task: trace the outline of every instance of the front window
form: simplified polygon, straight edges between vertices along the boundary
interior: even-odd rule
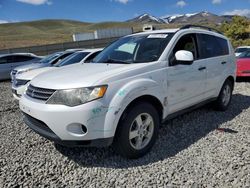
[[[83,59],[90,53],[88,52],[77,52],[73,54],[72,54],[61,61],[57,62],[59,63],[54,64],[54,66],[59,67],[73,64],[78,63]]]
[[[52,54],[51,54],[47,56],[40,61],[40,63],[42,63],[46,64],[60,56],[60,53],[54,53]]]
[[[166,47],[173,35],[173,33],[165,33],[163,34],[150,34],[130,36],[122,38],[112,44],[106,48],[97,56],[93,59],[93,63],[118,63],[123,64],[140,63],[144,63],[156,61],[159,59],[162,53]]]

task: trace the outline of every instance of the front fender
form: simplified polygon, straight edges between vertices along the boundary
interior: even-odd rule
[[[134,80],[122,86],[116,93],[112,99],[109,106],[109,109],[106,115],[104,127],[105,129],[114,131],[113,132],[113,137],[115,135],[115,131],[119,122],[120,119],[124,111],[131,102],[137,98],[142,96],[149,95],[156,97],[158,100],[162,102],[163,100],[161,96],[164,96],[163,93],[164,92],[162,87],[156,81],[149,79],[140,79],[138,80]]]

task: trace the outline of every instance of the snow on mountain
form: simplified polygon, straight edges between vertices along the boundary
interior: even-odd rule
[[[132,22],[149,23],[178,23],[176,24],[182,23],[180,24],[189,23],[208,23],[212,22],[218,24],[222,23],[225,21],[231,21],[231,18],[229,17],[221,16],[205,11],[201,11],[203,12],[194,13],[180,14],[168,15],[160,17],[153,16],[149,14],[143,14],[137,17],[130,20],[128,20],[128,22]]]

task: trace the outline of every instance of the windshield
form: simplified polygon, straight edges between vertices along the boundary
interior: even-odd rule
[[[59,67],[72,64],[80,62],[80,61],[86,57],[89,53],[90,52],[78,52],[74,53],[67,57],[61,61],[57,63],[53,66],[58,67]]]
[[[240,53],[244,52],[250,48],[237,48],[235,51],[236,53]]]
[[[250,50],[247,51],[242,53],[239,57],[240,58],[250,58]]]
[[[93,59],[93,63],[113,63],[124,64],[139,63],[143,63],[157,61],[166,47],[173,35],[173,33],[165,33],[163,34],[150,34],[130,36],[122,38],[113,43],[102,51],[102,52]]]
[[[52,54],[51,54],[47,56],[40,61],[40,63],[44,63],[47,64],[48,63],[52,60],[58,57],[59,55],[60,57],[60,53],[54,53]]]

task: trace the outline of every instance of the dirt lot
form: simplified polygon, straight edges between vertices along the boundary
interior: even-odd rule
[[[29,129],[22,121],[22,115],[18,108],[18,104],[12,97],[9,82],[0,82],[0,187],[15,187],[22,186],[35,187],[42,186],[63,187],[67,186],[72,187],[102,187],[106,186],[113,187],[117,186],[121,187],[125,186],[134,187],[156,187],[160,186],[179,187],[250,187],[250,82],[243,81],[236,84],[231,106],[229,110],[225,112],[215,112],[211,107],[207,106],[177,118],[169,122],[161,127],[159,138],[155,146],[151,152],[143,158],[136,160],[127,160],[115,154],[112,147],[100,149],[92,148],[68,148],[57,145],[39,136]]]

